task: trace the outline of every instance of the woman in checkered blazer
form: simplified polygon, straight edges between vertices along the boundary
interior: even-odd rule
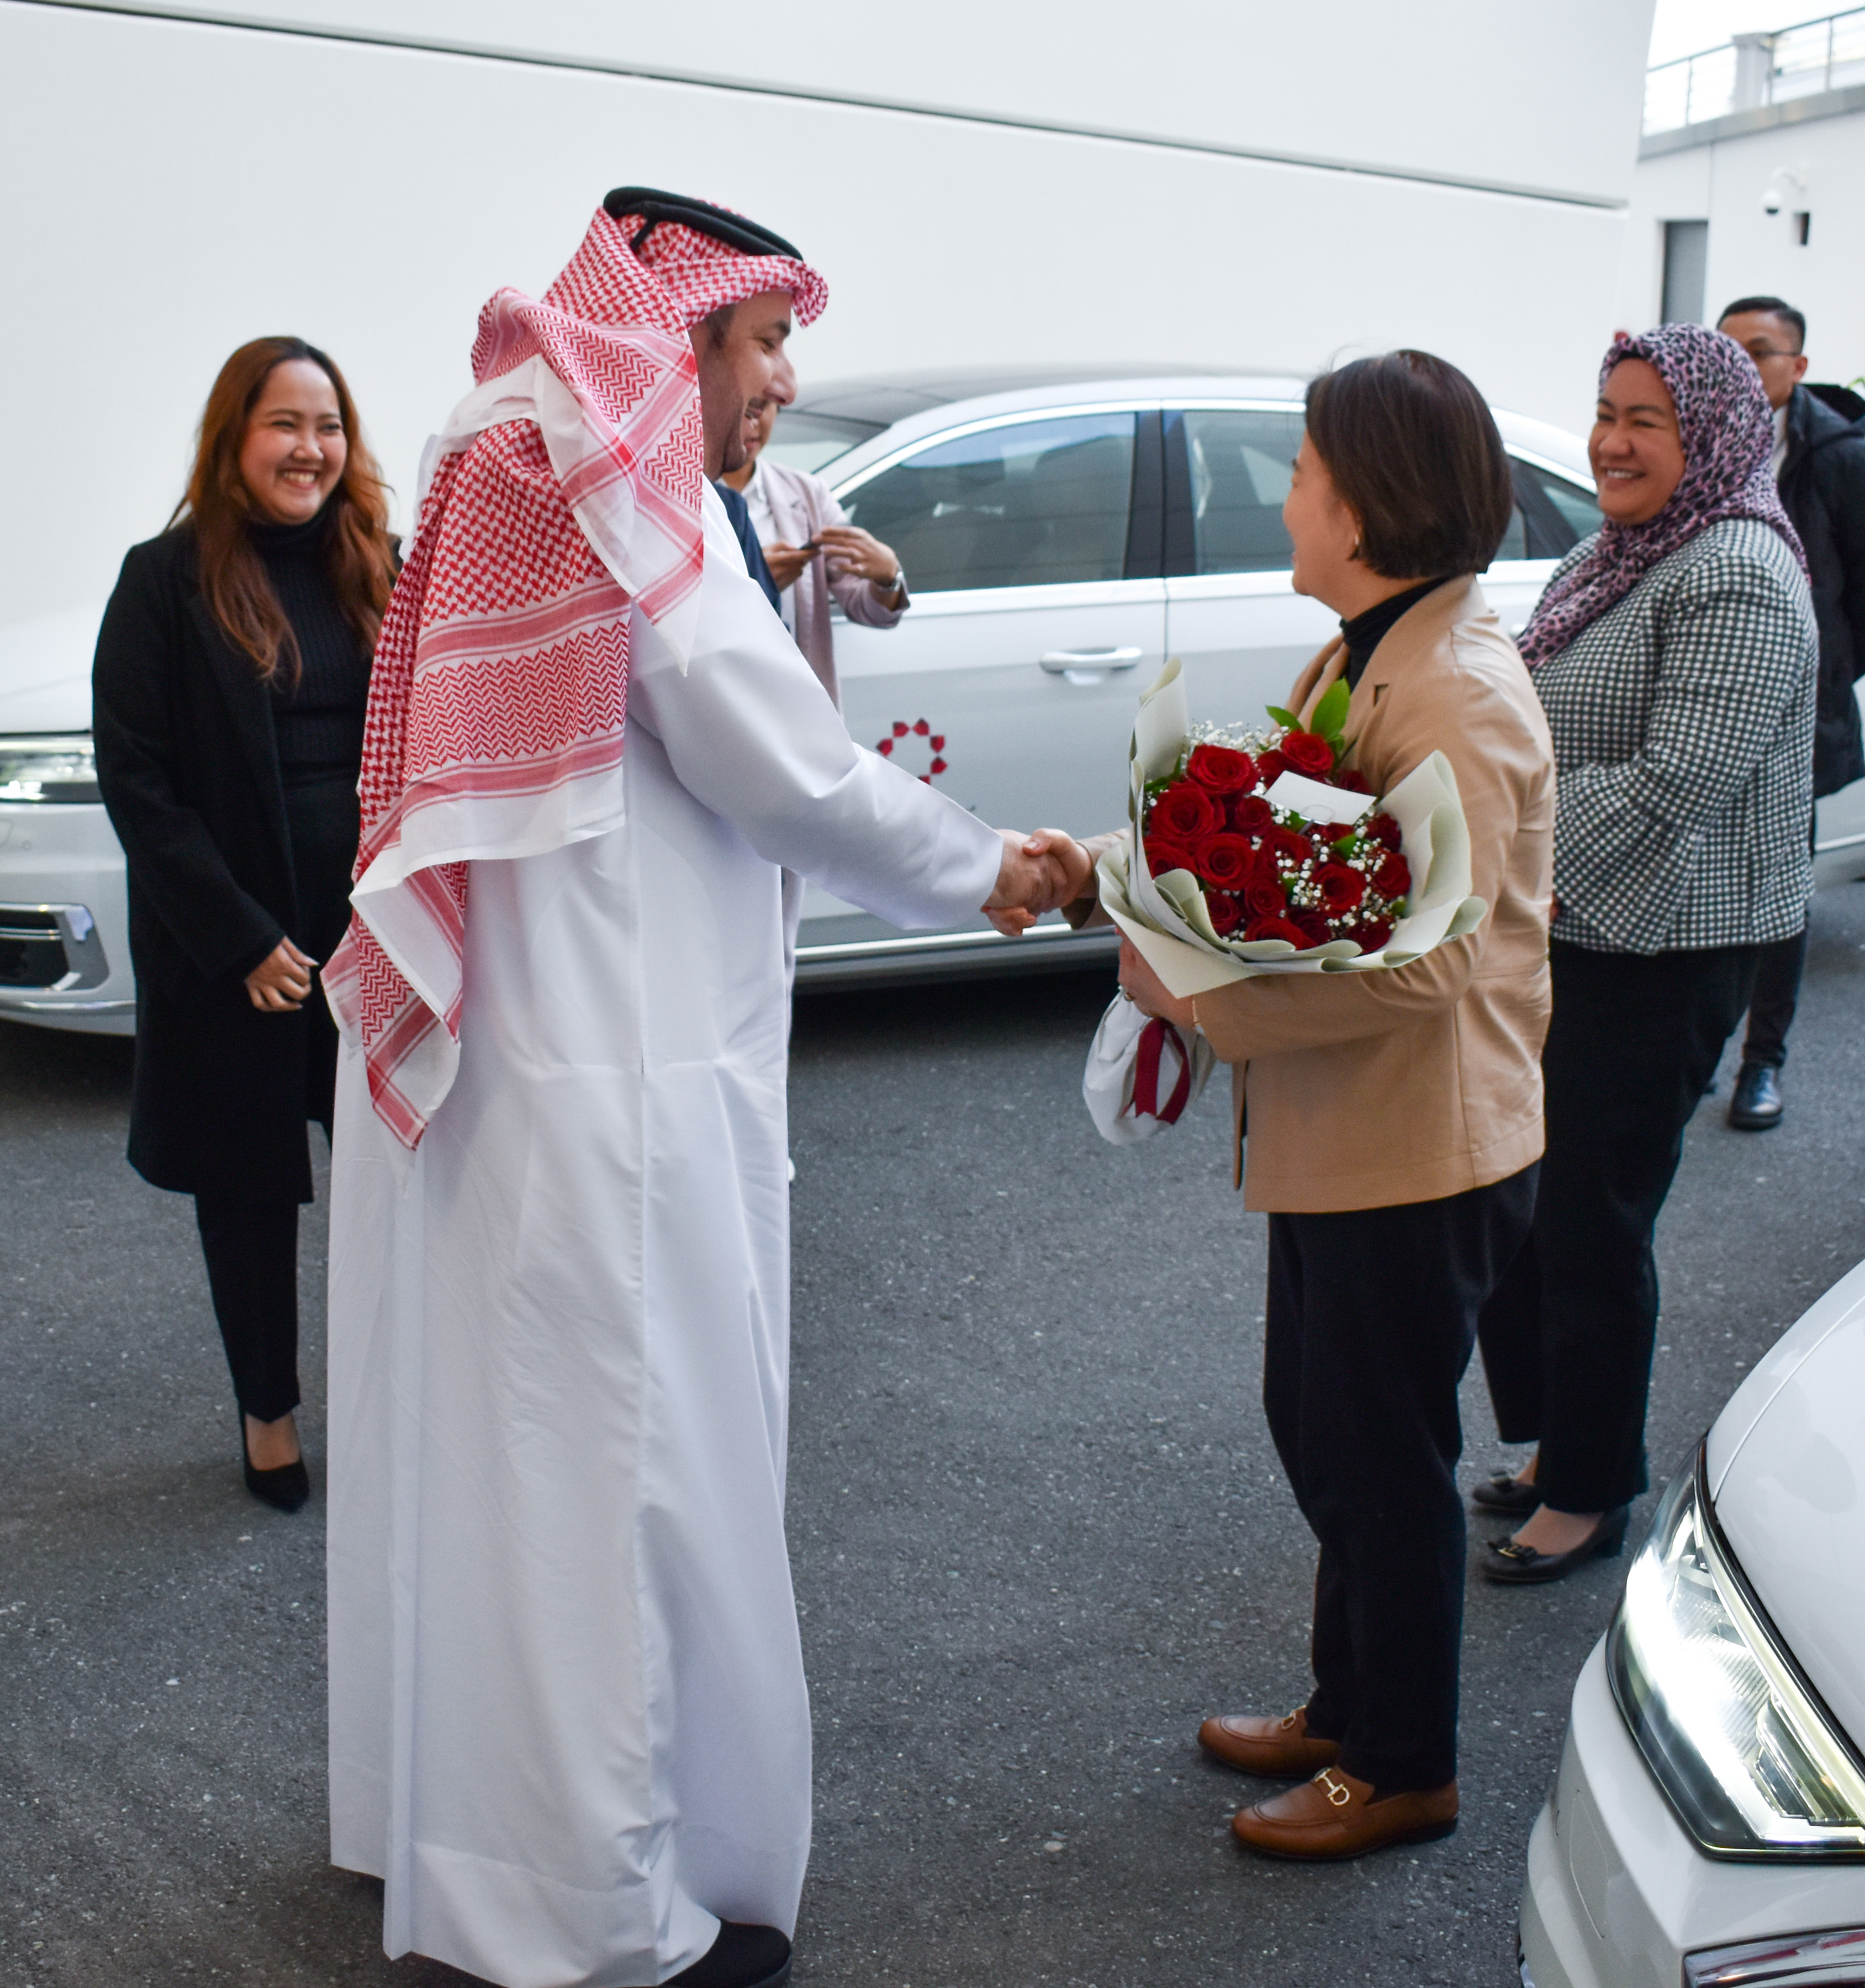
[[[1521,640],[1555,740],[1559,785],[1552,935],[1552,1019],[1543,1058],[1548,1137],[1531,1239],[1482,1316],[1481,1344],[1503,1439],[1539,1443],[1528,1472],[1478,1487],[1478,1506],[1526,1517],[1516,1534],[1489,1547],[1483,1570],[1501,1582],[1546,1581],[1622,1544],[1630,1502],[1647,1487],[1643,1428],[1658,1304],[1653,1229],[1680,1160],[1684,1131],[1749,999],[1761,948],[1802,929],[1812,887],[1807,835],[1818,643],[1802,550],[1769,474],[1772,428],[1758,373],[1734,341],[1692,324],[1617,340],[1606,357],[1589,450],[1606,523],[1559,568]]]

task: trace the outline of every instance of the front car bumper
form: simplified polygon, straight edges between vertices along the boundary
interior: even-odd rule
[[[1865,1922],[1865,1865],[1711,1859],[1697,1848],[1653,1780],[1615,1702],[1606,1673],[1603,1639],[1591,1654],[1576,1685],[1559,1772],[1532,1835],[1520,1923],[1524,1988],[1682,1988],[1686,1955],[1742,1942]],[[1865,1976],[1850,1973],[1831,1977],[1836,1986]]]
[[[129,953],[126,877],[122,851],[101,804],[0,803],[0,1017],[45,1026],[123,1035],[135,1033],[134,985]]]

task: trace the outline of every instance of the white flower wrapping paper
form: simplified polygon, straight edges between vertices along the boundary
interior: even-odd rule
[[[1445,942],[1476,930],[1488,911],[1485,901],[1473,894],[1469,837],[1452,766],[1436,751],[1378,801],[1328,789],[1364,813],[1376,806],[1400,823],[1403,852],[1413,880],[1406,910],[1383,948],[1366,954],[1345,939],[1300,952],[1284,939],[1220,939],[1210,924],[1201,889],[1190,871],[1176,870],[1156,880],[1149,872],[1140,830],[1147,785],[1172,776],[1190,743],[1190,720],[1180,664],[1174,659],[1142,697],[1130,746],[1129,829],[1099,864],[1098,882],[1101,904],[1176,998],[1186,999],[1237,981],[1264,974],[1380,971],[1409,964]]]
[[[1153,1022],[1125,996],[1116,996],[1102,1016],[1090,1048],[1083,1077],[1083,1097],[1101,1137],[1116,1145],[1136,1143],[1176,1122],[1196,1101],[1216,1065],[1215,1052],[1200,1034],[1187,1035],[1168,1023]],[[1157,1033],[1157,1060],[1149,1083],[1141,1084],[1142,1043],[1149,1027]]]

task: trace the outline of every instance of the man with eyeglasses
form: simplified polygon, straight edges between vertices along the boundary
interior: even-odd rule
[[[1758,367],[1775,418],[1774,468],[1782,498],[1806,552],[1820,644],[1813,791],[1816,797],[1834,793],[1865,775],[1865,752],[1853,685],[1865,668],[1865,434],[1823,397],[1834,390],[1806,387],[1804,315],[1777,296],[1741,297],[1725,308],[1717,328],[1744,347]],[[1784,1107],[1779,1080],[1806,957],[1806,933],[1763,948],[1728,1124],[1738,1130],[1764,1131],[1781,1124]]]

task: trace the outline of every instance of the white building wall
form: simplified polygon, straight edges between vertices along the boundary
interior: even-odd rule
[[[1747,293],[1780,295],[1808,316],[1811,377],[1844,384],[1865,373],[1865,109],[1702,143],[1641,159],[1637,167],[1617,290],[1616,323],[1638,329],[1657,320],[1662,276],[1663,222],[1667,219],[1706,218],[1708,225],[1705,315],[1711,323],[1725,303]],[[1796,208],[1811,214],[1809,242],[1799,246],[1792,220]],[[1782,211],[1770,216],[1762,203],[1772,183],[1780,186]],[[1772,180],[1778,168],[1800,175],[1806,190]]]
[[[907,10],[798,0],[778,19],[733,0],[700,11],[550,0],[522,9],[485,0],[386,0],[368,8],[299,0],[287,33],[130,11],[0,0],[0,252],[9,277],[0,357],[15,389],[0,507],[0,624],[102,598],[127,546],[161,529],[178,494],[201,404],[225,353],[253,335],[293,330],[327,348],[345,368],[405,513],[421,443],[462,390],[479,306],[501,283],[542,290],[613,184],[664,184],[735,205],[795,238],[831,281],[831,309],[794,347],[806,379],[922,367],[1126,362],[1312,371],[1343,352],[1416,343],[1463,364],[1498,403],[1573,429],[1584,426],[1620,252],[1650,0],[1423,0],[1403,11],[1370,0],[1306,10],[1162,0],[1145,15],[1090,0],[1066,15],[1019,0]],[[827,77],[849,101],[745,87],[767,58],[787,89]],[[442,53],[374,39],[418,31],[468,48]],[[513,60],[479,56],[516,22],[527,39]],[[618,70],[624,61],[718,79],[696,83]]]

